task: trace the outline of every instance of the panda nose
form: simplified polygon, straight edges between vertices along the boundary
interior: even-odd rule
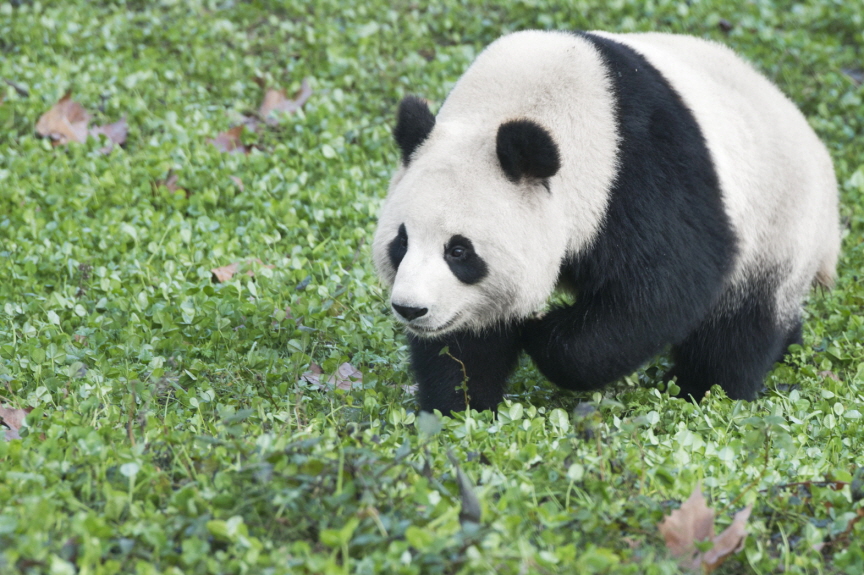
[[[428,312],[428,308],[423,308],[404,306],[393,303],[392,306],[397,313],[409,322],[424,315]]]

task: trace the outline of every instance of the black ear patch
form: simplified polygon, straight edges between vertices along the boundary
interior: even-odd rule
[[[406,96],[400,103],[398,108],[396,125],[393,130],[393,136],[401,151],[403,165],[407,166],[413,153],[428,137],[435,125],[435,117],[424,100],[415,96]]]
[[[560,158],[558,148],[551,135],[545,128],[530,120],[513,120],[504,123],[500,126],[497,133],[496,150],[499,161],[504,172],[511,181],[516,182],[525,177],[544,179],[555,175],[560,168]]]

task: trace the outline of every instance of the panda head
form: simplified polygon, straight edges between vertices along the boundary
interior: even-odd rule
[[[402,155],[402,165],[393,178],[380,217],[373,248],[376,267],[382,280],[392,287],[390,302],[395,317],[415,335],[432,338],[457,330],[481,330],[499,322],[529,315],[541,307],[554,286],[567,241],[565,230],[557,224],[553,181],[560,168],[559,148],[548,129],[528,118],[503,119],[491,125],[467,121],[438,122],[422,99],[407,96],[399,106],[394,136]]]

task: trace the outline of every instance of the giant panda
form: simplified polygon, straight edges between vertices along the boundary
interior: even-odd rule
[[[400,102],[393,134],[402,156],[381,209],[372,251],[377,273],[390,290],[391,309],[406,330],[421,410],[496,409],[521,352],[526,351],[544,377],[566,390],[592,390],[625,376],[669,347],[681,395],[699,399],[715,383],[732,399],[753,399],[761,389],[766,373],[801,336],[802,303],[812,284],[832,285],[840,241],[836,179],[829,154],[795,106],[769,81],[723,45],[689,36],[656,33],[630,34],[525,31],[506,35],[487,47],[458,81],[435,116],[422,99],[410,96]],[[545,308],[556,287],[573,292],[576,303]]]

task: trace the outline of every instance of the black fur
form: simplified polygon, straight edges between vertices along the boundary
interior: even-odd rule
[[[465,393],[461,388],[466,375],[471,408],[479,410],[495,410],[503,397],[506,380],[515,368],[521,350],[519,328],[515,325],[492,327],[481,335],[468,332],[449,334],[437,339],[421,338],[408,334],[412,369],[418,382],[418,394],[420,409],[429,412],[438,408],[444,415],[465,409]],[[449,348],[449,355],[440,353],[445,347]],[[465,369],[463,373],[461,361]]]
[[[706,320],[682,342],[673,348],[674,367],[669,377],[676,376],[681,396],[701,399],[714,383],[719,385],[731,399],[753,400],[762,388],[764,378],[775,362],[781,361],[790,344],[801,342],[801,324],[798,320],[791,328],[784,330],[777,325],[773,299],[774,290],[769,281],[760,281],[752,283],[750,292],[737,296],[727,312]]]
[[[393,131],[394,138],[401,151],[403,165],[407,166],[413,153],[428,137],[435,125],[435,117],[429,109],[425,101],[415,96],[407,96],[400,102],[397,113],[397,121]]]
[[[560,168],[560,160],[558,148],[552,137],[546,129],[531,120],[513,120],[504,123],[498,129],[496,141],[496,153],[503,171],[511,181],[518,182],[524,177],[544,179],[554,176]]]
[[[460,235],[454,235],[450,239],[444,249],[445,260],[453,274],[462,282],[469,285],[476,284],[486,277],[488,273],[488,267],[484,260],[474,251],[472,242],[467,238]],[[462,249],[462,254],[457,256],[453,251],[458,248]]]
[[[400,224],[400,225],[397,235],[390,243],[388,247],[388,255],[394,270],[398,270],[400,264],[407,252],[408,246],[408,240],[407,231],[404,224]]]
[[[634,370],[671,343],[681,392],[701,397],[712,383],[720,383],[731,397],[753,398],[761,386],[763,377],[778,354],[786,336],[777,329],[770,291],[750,293],[737,312],[712,319],[736,252],[735,237],[723,208],[719,183],[707,146],[693,115],[661,74],[636,52],[616,42],[587,34],[581,35],[597,47],[610,70],[617,101],[617,119],[621,140],[618,154],[620,170],[612,190],[603,231],[588,251],[562,267],[562,272],[579,290],[576,304],[553,310],[540,321],[530,322],[525,331],[525,347],[543,373],[557,385],[576,390],[597,388]]]
[[[495,408],[519,353],[516,336],[547,379],[568,390],[596,389],[634,371],[671,343],[677,364],[674,370],[683,393],[700,398],[713,383],[720,384],[730,397],[750,399],[757,394],[767,371],[791,343],[800,342],[800,324],[787,331],[778,329],[769,276],[751,285],[748,293],[735,296],[721,293],[736,256],[736,238],[723,206],[720,184],[707,145],[693,115],[665,78],[638,53],[616,42],[582,32],[581,36],[595,45],[606,63],[614,89],[619,137],[618,163],[620,167],[610,195],[602,230],[587,251],[561,265],[560,283],[576,290],[576,304],[553,309],[541,319],[483,335],[458,334],[433,341],[410,338],[412,366],[420,382],[420,409],[457,410],[465,406],[457,387],[463,378],[457,362],[436,353],[446,344],[467,369],[472,408]],[[515,181],[525,176],[544,178],[558,169],[560,161],[550,135],[536,125],[549,139],[545,142],[529,121],[505,123],[498,132],[498,156],[506,175]]]

